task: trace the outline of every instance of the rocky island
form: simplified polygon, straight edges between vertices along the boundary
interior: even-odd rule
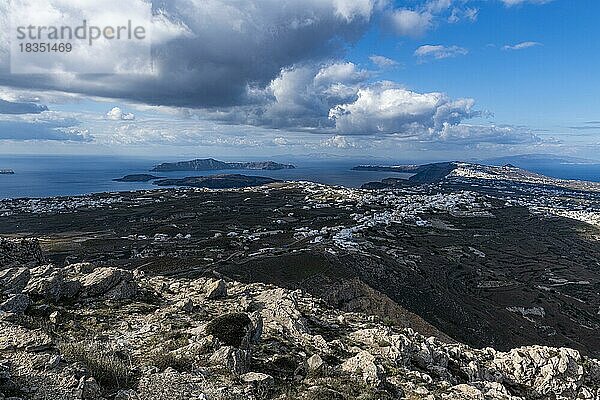
[[[153,180],[162,179],[165,177],[156,176],[148,174],[130,174],[132,175],[127,175],[121,178],[113,179],[113,181],[120,182],[148,182]]]
[[[250,162],[224,162],[210,158],[208,159],[199,159],[188,161],[184,161],[172,163],[163,163],[155,166],[151,171],[200,171],[223,170],[233,169],[238,170],[270,170],[295,169],[295,165],[277,163],[272,161]]]

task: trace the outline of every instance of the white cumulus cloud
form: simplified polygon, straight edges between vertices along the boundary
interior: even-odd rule
[[[463,120],[479,115],[474,109],[474,99],[468,99],[451,100],[443,93],[418,93],[390,84],[384,84],[376,86],[360,89],[356,101],[336,106],[331,109],[329,115],[330,119],[335,122],[335,129],[342,134],[404,134],[417,135],[442,129],[444,124],[457,125]]]
[[[321,141],[321,146],[326,147],[344,149],[350,148],[356,146],[354,142],[346,137],[340,135],[336,135]]]
[[[122,111],[119,107],[114,107],[109,111],[107,112],[106,117],[107,119],[116,121],[123,120],[128,121],[133,120],[135,119],[135,115],[131,113],[127,113]]]
[[[428,11],[421,12],[407,9],[402,9],[394,12],[391,16],[391,24],[396,33],[403,36],[410,36],[417,37],[423,35],[432,25],[433,15]]]

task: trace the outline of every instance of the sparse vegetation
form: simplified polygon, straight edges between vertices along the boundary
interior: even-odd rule
[[[106,350],[101,344],[93,341],[87,341],[85,342],[62,342],[57,346],[63,357],[72,362],[81,362],[91,375],[102,385],[108,388],[117,388],[130,386],[133,382],[134,376],[131,363],[120,358],[114,352]]]

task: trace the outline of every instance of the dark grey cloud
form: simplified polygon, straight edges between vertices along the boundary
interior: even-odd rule
[[[299,63],[341,55],[345,46],[361,37],[369,25],[370,19],[381,1],[377,0],[250,0],[243,1],[215,0],[198,1],[188,0],[154,0],[153,5],[154,12],[169,23],[170,30],[179,29],[179,35],[171,34],[162,44],[159,36],[153,50],[154,74],[92,75],[79,75],[64,79],[59,75],[10,75],[6,63],[0,77],[0,85],[47,90],[52,89],[83,94],[132,100],[154,105],[181,106],[199,108],[241,105],[251,101],[246,94],[248,86],[265,87],[283,68]]]
[[[45,111],[49,111],[47,106],[34,103],[26,102],[12,102],[0,99],[0,114],[38,114]]]

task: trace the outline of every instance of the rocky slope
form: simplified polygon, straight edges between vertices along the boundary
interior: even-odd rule
[[[401,188],[416,185],[436,183],[444,181],[459,181],[510,182],[514,184],[523,184],[580,191],[600,192],[600,183],[594,182],[560,179],[546,176],[528,171],[509,164],[502,166],[495,166],[461,162],[445,162],[420,165],[392,166],[357,166],[352,170],[365,171],[380,171],[404,173],[410,172],[415,174],[406,179],[393,177],[384,179],[380,182],[369,182],[363,185],[363,189],[382,189]]]
[[[600,362],[583,356],[573,349],[531,346],[500,353],[490,348],[476,350],[461,344],[449,344],[420,335],[410,328],[399,328],[377,317],[335,309],[301,291],[291,291],[272,285],[226,281],[216,275],[193,279],[145,275],[141,272],[84,263],[63,266],[45,265],[37,250],[29,257],[30,248],[13,251],[8,266],[1,263],[0,348],[0,398],[25,399],[315,399],[600,399]],[[27,263],[15,266],[19,258]]]

